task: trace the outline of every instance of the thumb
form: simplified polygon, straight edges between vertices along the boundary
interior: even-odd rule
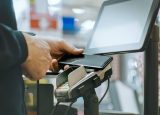
[[[63,42],[62,47],[61,47],[65,54],[66,53],[76,55],[78,55],[82,53],[83,53],[83,49],[79,49],[74,47],[74,46],[71,45],[66,42]]]
[[[74,48],[71,53],[71,54],[75,55],[79,55],[79,54],[83,53],[83,49]]]

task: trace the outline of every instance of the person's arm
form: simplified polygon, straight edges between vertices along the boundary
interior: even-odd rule
[[[26,60],[28,53],[27,49],[27,45],[23,35],[21,32],[14,30],[5,25],[1,23],[0,24],[0,71],[6,70],[11,68],[19,64],[20,65]]]

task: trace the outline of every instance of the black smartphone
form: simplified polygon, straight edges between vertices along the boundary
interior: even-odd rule
[[[59,59],[59,64],[62,66],[66,65],[70,65],[71,67],[74,66],[83,66],[87,68],[96,69],[103,69],[114,59],[110,56],[102,55],[90,55],[82,54],[80,55],[68,55],[64,56],[60,61]]]

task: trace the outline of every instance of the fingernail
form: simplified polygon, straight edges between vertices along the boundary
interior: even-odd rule
[[[52,59],[52,63],[57,63],[57,60],[56,59]]]
[[[76,48],[77,51],[82,52],[83,52],[83,49],[78,49]]]
[[[69,65],[65,65],[64,68],[64,70],[66,70],[70,68],[70,66]]]

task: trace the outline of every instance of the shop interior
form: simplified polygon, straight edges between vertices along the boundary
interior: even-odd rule
[[[93,28],[97,19],[100,8],[102,4],[105,0],[42,0],[13,0],[16,14],[16,17],[18,25],[18,29],[24,31],[35,33],[37,35],[50,36],[54,39],[62,39],[68,42],[78,48],[85,48],[89,39],[92,34]],[[145,72],[145,52],[140,52],[136,53],[132,53],[116,54],[112,55],[113,59],[111,64],[113,72],[110,81],[110,86],[108,92],[99,106],[100,115],[111,115],[109,114],[102,114],[108,111],[115,111],[127,113],[134,113],[132,114],[124,114],[127,115],[144,115],[144,99],[145,95],[144,90]],[[24,76],[25,84],[26,88],[25,97],[28,115],[52,115],[52,111],[57,102],[57,100],[54,95],[56,87],[56,79],[57,75],[47,74],[44,79],[37,81],[32,81],[28,79]],[[84,115],[84,102],[81,96],[72,106],[69,115]],[[108,85],[107,81],[100,86],[96,88],[96,92],[99,99],[102,97]],[[63,103],[59,108],[59,112],[55,115],[64,115],[67,107],[70,103]],[[155,24],[159,26],[160,19],[160,15],[158,15]],[[158,57],[158,61],[159,73],[160,71],[160,57]]]

